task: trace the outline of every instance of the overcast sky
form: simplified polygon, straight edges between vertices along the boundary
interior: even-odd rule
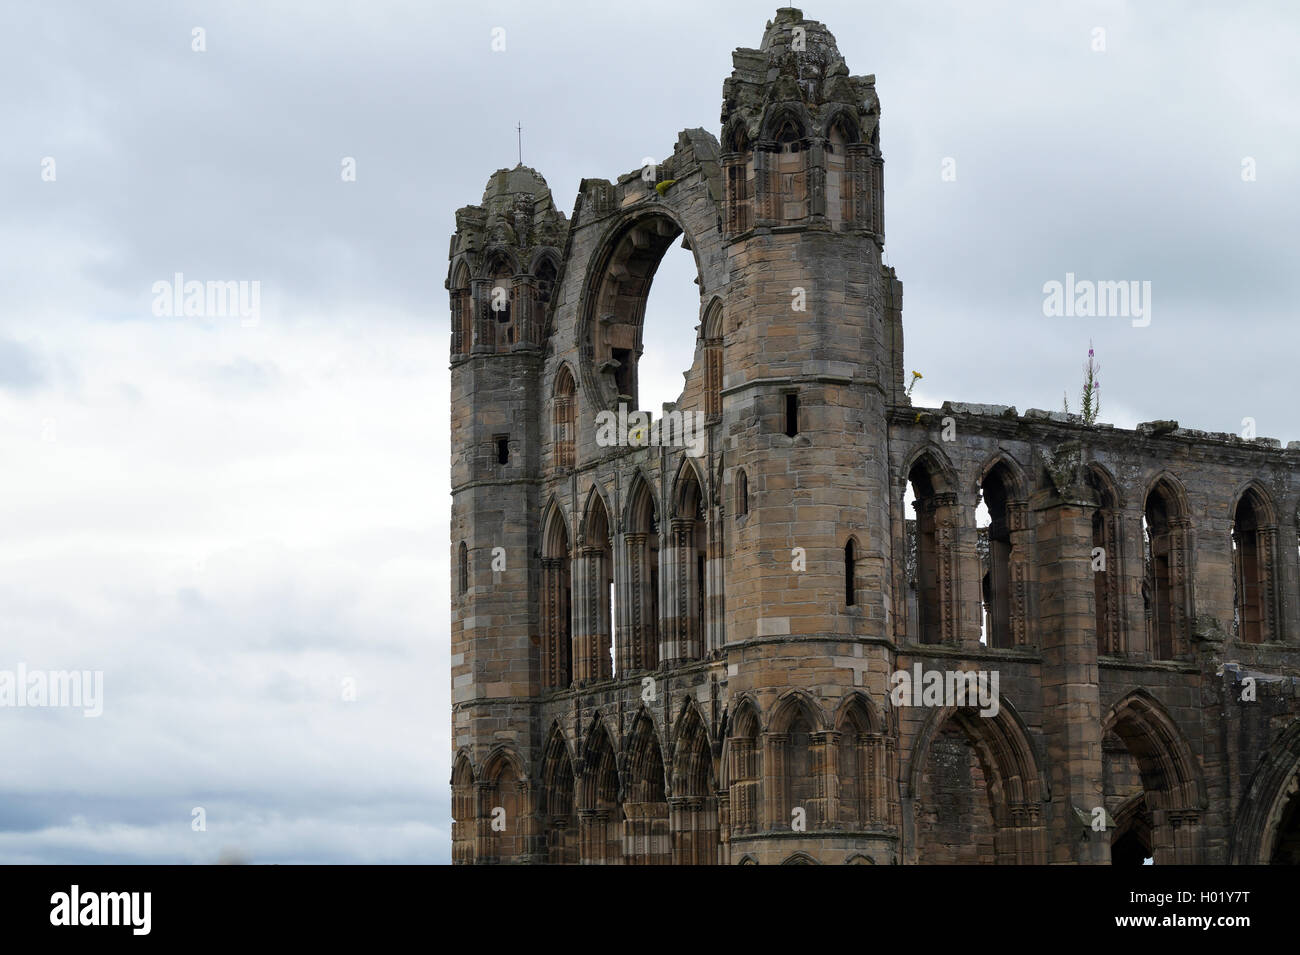
[[[0,709],[0,862],[28,862],[444,862],[449,860],[447,249],[457,207],[478,202],[490,173],[516,162],[516,122],[523,125],[523,160],[543,174],[569,216],[581,177],[612,177],[670,153],[679,129],[701,126],[715,134],[732,48],[758,45],[773,3],[540,4],[352,2],[73,3],[12,0],[0,17],[0,668],[103,670],[105,702],[99,719],[68,709]],[[875,73],[882,109],[887,257],[905,284],[906,365],[925,374],[914,396],[1059,409],[1065,389],[1074,403],[1090,338],[1102,365],[1102,419],[1125,427],[1154,417],[1234,433],[1252,416],[1261,435],[1299,440],[1300,14],[1287,4],[848,2],[803,7],[831,29],[853,74]],[[673,250],[655,281],[642,368],[647,408],[677,395],[698,310],[687,252]],[[1043,317],[1043,283],[1078,278],[1152,282],[1152,321]],[[186,280],[260,282],[258,318],[154,315],[154,283]],[[340,175],[345,156],[355,160],[355,182]]]

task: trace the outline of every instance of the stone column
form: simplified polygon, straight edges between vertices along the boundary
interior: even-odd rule
[[[1012,640],[1012,646],[1019,647],[1033,644],[1036,639],[1030,628],[1031,611],[1029,598],[1030,558],[1032,547],[1032,536],[1028,514],[1028,506],[1025,502],[1009,501],[1007,505],[1011,550],[1008,564],[1009,576],[1009,630]],[[1089,522],[1087,542],[1090,555],[1091,526]]]
[[[1169,570],[1172,602],[1173,656],[1181,659],[1191,653],[1190,634],[1194,618],[1193,555],[1193,534],[1190,521],[1185,515],[1169,519]]]
[[[1090,490],[1081,485],[1068,485],[1055,492],[1046,489],[1035,494],[1034,510],[1037,520],[1035,553],[1039,579],[1038,638],[1042,654],[1041,677],[1044,727],[1050,764],[1053,831],[1050,863],[1109,863],[1110,849],[1108,834],[1083,829],[1076,809],[1090,817],[1095,808],[1105,806],[1102,782],[1101,711],[1099,696],[1094,591],[1091,563],[1092,517],[1095,507]],[[1027,819],[1014,819],[1016,830],[1033,830]],[[1029,847],[1019,845],[1016,850],[1021,863]],[[1009,807],[1022,814],[1034,807]]]

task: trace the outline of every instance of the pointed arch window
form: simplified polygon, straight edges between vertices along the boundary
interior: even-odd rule
[[[1252,488],[1242,495],[1234,511],[1231,531],[1234,577],[1234,621],[1236,636],[1244,642],[1256,644],[1276,640],[1277,616],[1275,604],[1275,581],[1276,529],[1270,518],[1267,506],[1259,493]]]
[[[1179,493],[1168,480],[1162,479],[1148,493],[1144,508],[1144,534],[1145,564],[1142,591],[1148,631],[1148,644],[1153,660],[1172,660],[1185,652],[1190,618],[1189,593],[1189,522],[1184,512]]]
[[[572,468],[575,464],[576,408],[576,384],[572,373],[568,367],[564,366],[557,377],[553,395],[554,435],[554,462],[556,468]]]

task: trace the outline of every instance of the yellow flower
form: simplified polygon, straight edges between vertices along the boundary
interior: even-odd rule
[[[914,379],[919,379],[924,378],[922,374],[916,371],[912,371],[912,375]]]

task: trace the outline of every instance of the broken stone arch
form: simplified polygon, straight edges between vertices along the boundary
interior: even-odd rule
[[[639,394],[637,364],[642,353],[645,310],[654,276],[663,257],[674,242],[681,238],[694,257],[701,305],[713,290],[706,287],[705,270],[699,254],[700,230],[687,227],[686,218],[671,208],[671,198],[615,216],[606,230],[584,281],[576,332],[584,382],[596,408],[614,410],[622,400],[635,408]]]

